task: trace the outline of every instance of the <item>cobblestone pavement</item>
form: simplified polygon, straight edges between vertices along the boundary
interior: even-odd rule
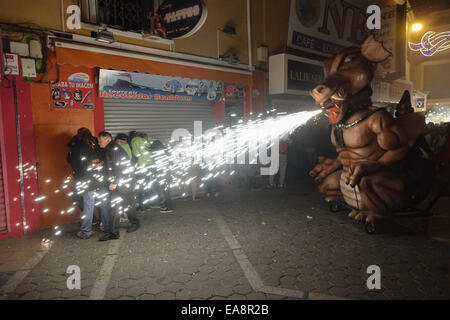
[[[121,232],[121,240],[97,242],[98,233],[88,240],[75,239],[77,224],[64,226],[64,232],[53,240],[53,244],[41,259],[27,268],[18,266],[24,261],[24,254],[18,256],[17,243],[29,243],[28,251],[32,253],[39,249],[41,238],[49,235],[49,230],[16,239],[0,241],[0,253],[9,252],[0,256],[0,292],[9,284],[10,290],[2,295],[4,299],[92,299],[95,292],[106,299],[306,299],[335,298],[366,299],[450,299],[450,251],[447,245],[407,231],[390,223],[380,224],[378,235],[367,235],[362,225],[347,218],[345,213],[331,213],[312,184],[306,182],[292,190],[232,190],[215,198],[207,198],[197,201],[177,200],[173,214],[162,214],[155,208],[140,215],[142,227],[135,233]],[[368,290],[366,286],[367,275],[366,270],[369,265],[378,265],[381,269],[381,290]],[[79,265],[81,272],[81,290],[68,290],[66,283],[68,276],[65,271],[69,265]],[[11,286],[20,271],[24,279]],[[105,284],[104,291],[98,289],[102,280]],[[116,255],[111,253],[112,245],[118,250]],[[231,231],[231,236],[224,233],[224,228]]]

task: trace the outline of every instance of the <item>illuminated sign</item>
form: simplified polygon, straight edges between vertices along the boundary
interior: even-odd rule
[[[443,51],[450,48],[450,31],[438,33],[432,32],[433,31],[428,31],[422,36],[421,43],[414,43],[408,42],[409,48],[413,51],[419,51],[425,56],[431,56],[438,52]]]
[[[207,14],[207,10],[206,6],[202,0],[167,0],[158,8],[157,13],[161,18],[161,23],[166,35],[170,39],[176,39],[188,37],[195,33],[202,27],[206,20]]]

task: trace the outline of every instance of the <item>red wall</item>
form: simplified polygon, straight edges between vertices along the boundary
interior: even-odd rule
[[[38,203],[33,200],[38,197],[33,124],[31,105],[30,86],[28,82],[22,80],[21,76],[10,76],[6,76],[10,81],[3,79],[3,86],[0,87],[0,105],[1,109],[0,124],[0,141],[2,149],[2,163],[4,171],[4,183],[8,221],[8,233],[0,235],[0,239],[35,232],[40,229],[39,216],[39,208]],[[18,111],[23,172],[24,172],[24,207],[26,224],[29,228],[24,228],[23,221],[23,213],[20,193],[20,182],[17,131],[14,99],[13,78],[16,82]]]

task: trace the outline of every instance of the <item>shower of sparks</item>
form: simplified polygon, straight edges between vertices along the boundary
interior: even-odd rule
[[[427,113],[425,117],[425,121],[427,124],[430,123],[438,124],[443,123],[449,123],[450,121],[450,106],[435,106],[434,108],[430,109]]]
[[[127,159],[121,159],[120,166],[124,168],[123,173],[124,179],[118,182],[118,186],[128,187],[130,191],[140,189],[152,189],[158,183],[162,190],[168,191],[176,189],[186,197],[185,188],[193,182],[198,183],[201,189],[212,180],[216,179],[220,176],[229,177],[235,174],[238,168],[235,164],[257,164],[263,155],[267,156],[268,149],[275,147],[280,139],[284,139],[309,120],[319,114],[322,110],[300,112],[291,114],[277,113],[273,109],[267,112],[267,119],[262,119],[262,112],[254,119],[246,121],[239,120],[237,125],[230,127],[220,126],[209,130],[200,136],[183,137],[180,141],[170,141],[165,150],[152,152],[153,165],[135,165]],[[69,196],[81,196],[90,189],[93,182],[104,182],[110,180],[102,174],[102,166],[88,171],[97,171],[90,176],[97,181],[88,180],[75,182],[73,190],[65,195]],[[129,209],[122,206],[123,199],[119,197],[110,199],[110,207],[118,211],[119,215],[126,213]],[[108,201],[108,191],[100,195],[97,191],[94,195],[96,207],[104,201]],[[73,181],[71,176],[65,178],[60,188],[67,189]],[[144,204],[154,201],[160,196],[153,194],[147,199],[143,199]],[[60,211],[61,215],[75,211],[74,202],[71,207]],[[35,201],[43,201],[47,196],[39,196]],[[138,177],[135,182],[131,180],[132,173]],[[55,235],[59,235],[62,231],[55,227]],[[53,193],[59,193],[61,189],[56,189]],[[85,219],[87,215],[83,214],[80,219]],[[50,209],[43,209],[44,214]],[[46,183],[52,181],[47,178]],[[82,161],[87,159],[83,156]]]

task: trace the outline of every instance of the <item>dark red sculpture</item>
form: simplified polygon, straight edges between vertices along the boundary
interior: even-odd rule
[[[409,93],[405,94],[397,108],[399,118],[393,118],[385,109],[374,107],[370,98],[372,93],[370,83],[373,79],[377,63],[389,58],[390,54],[371,34],[364,42],[360,48],[354,47],[347,48],[324,63],[325,79],[323,84],[319,85],[310,92],[316,103],[323,105],[330,98],[332,103],[328,110],[332,127],[331,140],[338,154],[336,159],[319,158],[319,162],[310,173],[320,183],[319,190],[330,200],[342,196],[347,204],[354,208],[348,216],[373,223],[375,216],[388,216],[393,212],[400,211],[424,198],[432,182],[424,174],[432,175],[433,169],[427,165],[415,145],[416,138],[426,129],[424,119],[413,112],[410,102]]]

